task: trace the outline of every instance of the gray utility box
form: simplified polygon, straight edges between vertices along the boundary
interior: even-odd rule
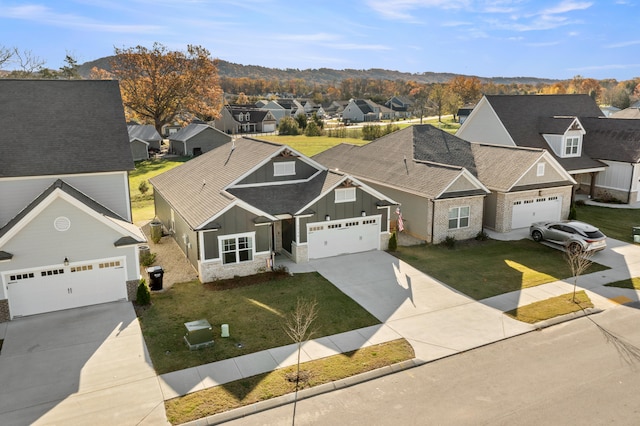
[[[190,350],[194,350],[214,345],[212,327],[206,319],[199,320],[185,323],[186,331],[184,339]]]

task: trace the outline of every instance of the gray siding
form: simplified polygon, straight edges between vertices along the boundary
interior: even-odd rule
[[[135,140],[130,143],[133,159],[135,161],[145,160],[149,158],[147,144],[138,140]]]
[[[185,143],[181,141],[170,140],[170,149],[179,155],[192,156],[194,148],[200,148],[202,153],[210,151],[231,141],[231,137],[213,128],[208,128],[195,135],[186,141],[186,153],[184,150]]]
[[[266,182],[286,181],[293,180],[300,180],[307,179],[319,170],[296,157],[276,157],[261,167],[238,183],[241,184],[250,184]],[[274,176],[274,162],[287,162],[289,161],[295,161],[295,176]]]
[[[270,251],[271,227],[267,225],[256,226],[254,220],[258,216],[239,207],[234,207],[215,220],[222,227],[216,231],[208,231],[204,232],[205,259],[214,259],[219,257],[218,237],[249,232],[256,232],[255,251],[258,252]]]
[[[177,212],[174,212],[174,216],[175,226],[173,236],[176,242],[194,268],[198,269],[198,240],[197,235]],[[161,195],[160,193],[155,192],[154,196],[155,216],[163,225],[166,230],[171,230],[171,207]]]
[[[14,237],[3,246],[3,250],[13,254],[13,259],[9,262],[0,263],[1,270],[16,270],[49,265],[58,265],[62,263],[65,257],[73,262],[123,256],[127,258],[127,280],[139,279],[139,270],[136,261],[136,247],[126,247],[118,248],[113,245],[122,235],[110,227],[85,213],[61,198],[52,202],[48,207],[30,222]],[[57,231],[54,227],[55,219],[62,216],[67,217],[71,224],[69,229],[63,232]]]
[[[59,178],[82,192],[127,220],[131,221],[127,172],[113,172],[100,174],[83,174],[63,176],[47,176],[25,179],[0,179],[0,193],[2,197],[0,204],[0,226],[2,226],[15,216]]]
[[[380,185],[368,183],[370,186],[401,204],[400,208],[402,213],[405,230],[408,234],[425,241],[430,241],[432,232],[431,215],[432,217],[432,204],[429,199],[415,195],[406,192]],[[395,207],[392,210],[392,220],[396,220]]]

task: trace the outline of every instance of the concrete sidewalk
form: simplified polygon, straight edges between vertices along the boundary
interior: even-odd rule
[[[502,313],[538,301],[573,292],[573,284],[568,280],[554,282],[476,301],[419,271],[385,252],[376,251],[313,261],[299,265],[284,259],[280,260],[293,273],[317,271],[379,319],[383,324],[308,341],[302,346],[302,362],[317,359],[404,337],[412,344],[417,357],[410,366],[435,360],[534,330],[539,327],[513,320]],[[291,365],[296,364],[296,345],[293,344],[162,375],[160,381],[165,400]],[[640,247],[610,239],[609,248],[595,255],[594,260],[612,269],[581,276],[578,282],[579,288],[587,290],[597,310],[608,309],[622,303],[640,300],[640,292],[603,286],[608,283],[640,275]]]

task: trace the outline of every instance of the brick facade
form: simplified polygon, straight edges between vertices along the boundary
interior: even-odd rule
[[[453,199],[437,200],[435,204],[434,219],[433,245],[443,242],[447,237],[452,237],[458,240],[464,240],[473,238],[483,229],[483,203],[484,197],[480,196],[479,197],[457,198]],[[449,229],[449,212],[450,208],[459,207],[466,207],[467,205],[470,209],[469,223],[466,227],[455,229]]]
[[[529,198],[558,196],[562,198],[562,202],[560,219],[565,219],[568,217],[571,203],[572,187],[566,187],[562,188],[554,188],[516,192],[512,193],[497,193],[496,218],[496,222],[494,230],[498,232],[508,232],[512,230],[511,223],[512,225],[513,205],[514,201],[522,200]]]

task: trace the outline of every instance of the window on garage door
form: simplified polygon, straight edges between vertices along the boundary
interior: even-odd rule
[[[464,206],[462,207],[454,207],[449,209],[449,223],[448,225],[449,229],[455,229],[469,227],[470,206]]]

